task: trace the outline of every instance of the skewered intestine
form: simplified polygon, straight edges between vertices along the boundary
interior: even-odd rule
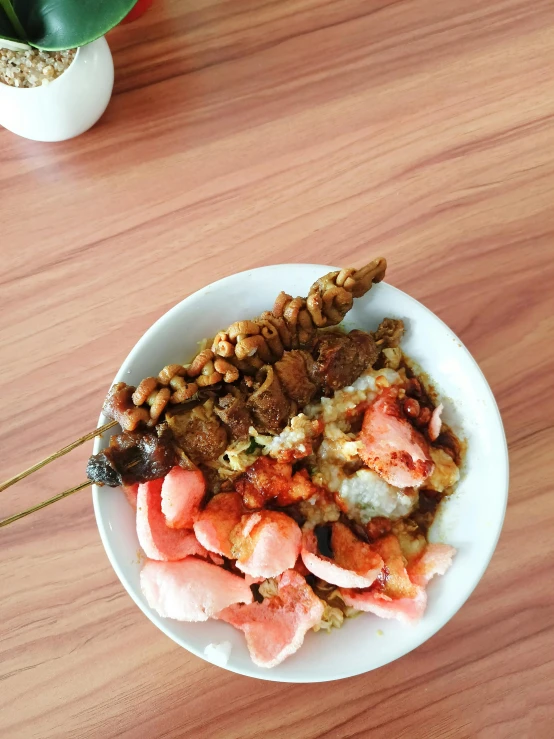
[[[150,415],[147,409],[134,405],[132,397],[136,389],[132,386],[129,386],[121,382],[112,386],[104,402],[103,409],[105,415],[117,421],[124,431],[134,431],[140,423],[147,423],[150,419]]]
[[[316,281],[311,287],[307,298],[293,297],[283,292],[278,295],[272,310],[263,312],[257,319],[238,321],[216,335],[210,347],[199,352],[188,367],[176,364],[167,365],[157,377],[149,377],[142,381],[137,388],[121,383],[113,386],[104,404],[104,413],[118,422],[125,431],[133,431],[141,424],[154,427],[169,404],[181,404],[193,398],[201,387],[237,382],[241,373],[252,383],[252,378],[265,366],[272,365],[283,357],[285,350],[311,348],[315,341],[317,329],[338,325],[352,306],[353,298],[362,296],[375,284],[384,278],[387,260],[378,258],[359,270],[351,268],[329,273]]]
[[[103,410],[107,416],[117,421],[124,431],[134,431],[141,423],[150,426],[154,426],[169,403],[175,404],[182,403],[194,396],[198,390],[198,383],[193,381],[188,382],[183,378],[187,371],[180,365],[173,364],[165,367],[157,378],[151,377],[143,379],[137,388],[122,383],[116,383],[110,390],[104,403]]]
[[[317,329],[338,325],[352,306],[354,297],[361,297],[371,288],[372,284],[383,280],[386,268],[386,259],[378,258],[358,271],[351,268],[329,273],[315,282],[311,287],[307,298],[293,297],[283,292],[278,295],[272,310],[264,312],[261,316],[253,321],[239,321],[231,325],[228,329],[217,334],[211,348],[214,355],[226,358],[234,356],[240,361],[257,356],[263,363],[270,364],[281,358],[285,350],[309,347]]]

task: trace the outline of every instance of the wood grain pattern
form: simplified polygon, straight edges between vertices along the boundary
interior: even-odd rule
[[[1,475],[3,479],[92,428],[113,375],[138,337],[166,309],[197,288],[231,272],[264,264],[297,260],[357,265],[382,252],[389,260],[388,280],[425,303],[453,328],[480,363],[499,401],[511,447],[511,492],[505,527],[491,566],[469,602],[437,636],[410,655],[374,673],[331,685],[295,686],[257,682],[221,671],[180,650],[143,617],[123,590],[104,556],[87,491],[1,531],[0,734],[4,739],[188,737],[218,739],[460,738],[552,737],[554,686],[553,507],[554,239],[554,6],[550,0],[333,0],[159,0],[140,22],[115,30],[110,39],[116,66],[116,94],[101,124],[77,140],[57,145],[34,144],[0,130],[0,375],[2,391]],[[0,504],[2,518],[81,480],[88,449],[83,448],[4,494]]]

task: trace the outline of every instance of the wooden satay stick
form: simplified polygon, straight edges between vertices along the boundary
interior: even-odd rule
[[[36,505],[22,512],[0,521],[0,527],[6,526],[28,515],[54,503],[92,484],[92,481],[87,479],[86,481]]]
[[[40,469],[56,459],[68,453],[80,445],[100,435],[107,430],[118,424],[117,421],[113,420],[81,437],[53,454],[20,473],[0,484],[0,492],[6,489]]]

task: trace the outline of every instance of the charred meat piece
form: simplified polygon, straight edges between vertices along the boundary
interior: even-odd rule
[[[155,432],[142,433],[138,432],[126,432],[111,437],[109,447],[97,454],[90,457],[87,466],[87,475],[89,479],[98,484],[114,487],[121,485],[131,485],[164,477],[176,463],[174,450],[171,439],[168,434],[163,434],[160,439]]]
[[[147,409],[137,407],[133,402],[132,397],[136,388],[121,382],[112,386],[104,402],[103,409],[104,413],[110,418],[118,422],[124,431],[134,431],[140,423],[147,423],[150,419],[150,415]]]
[[[291,464],[281,462],[263,455],[236,480],[235,487],[236,491],[242,495],[245,506],[250,509],[263,507],[266,502],[274,500],[278,506],[286,506],[311,497],[317,492],[317,488],[311,481],[306,471],[302,470],[293,474]]]
[[[317,390],[316,384],[310,378],[308,367],[313,368],[314,361],[309,352],[300,350],[285,351],[282,357],[275,365],[275,370],[280,382],[289,398],[297,403],[300,409],[310,402],[314,396]]]
[[[243,498],[245,505],[249,508],[262,508],[267,500],[288,495],[292,473],[292,465],[285,463],[281,463],[271,458],[263,456],[257,459],[235,482],[235,489]]]
[[[378,350],[371,335],[362,331],[354,330],[347,334],[336,331],[323,332],[319,337],[313,352],[315,362],[311,372],[313,381],[322,388],[323,394],[329,396],[335,391],[352,384],[362,372],[373,365],[378,355]]]
[[[214,407],[214,411],[219,418],[229,430],[230,434],[232,440],[246,440],[249,436],[249,429],[252,424],[250,413],[247,407],[245,397],[238,388],[229,386],[229,393],[220,398],[217,406]]]
[[[375,342],[380,349],[390,348],[394,348],[398,347],[403,336],[404,332],[404,324],[402,320],[396,319],[385,318],[381,323],[374,335]]]
[[[254,386],[255,390],[248,399],[247,404],[252,414],[256,428],[258,432],[271,432],[278,433],[286,426],[289,417],[290,405],[283,391],[277,375],[272,366],[266,365],[256,373]]]
[[[212,401],[207,401],[204,405],[200,405],[181,413],[166,413],[166,420],[176,442],[183,450],[190,460],[196,465],[216,460],[225,450],[227,446],[227,431],[213,412]]]

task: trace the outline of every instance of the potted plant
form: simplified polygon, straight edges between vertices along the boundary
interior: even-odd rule
[[[0,0],[0,124],[22,136],[39,141],[59,141],[74,137],[90,128],[100,117],[106,108],[112,93],[114,74],[112,57],[104,35],[128,15],[137,0]]]

